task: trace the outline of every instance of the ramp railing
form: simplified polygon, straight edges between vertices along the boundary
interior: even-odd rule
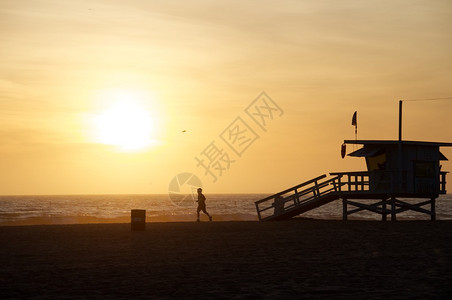
[[[305,204],[318,200],[324,196],[334,192],[339,192],[339,189],[342,184],[338,182],[341,176],[336,176],[330,179],[323,181],[322,180],[328,176],[324,174],[308,181],[275,194],[267,197],[255,202],[258,217],[260,221],[272,219],[276,217],[287,213]]]

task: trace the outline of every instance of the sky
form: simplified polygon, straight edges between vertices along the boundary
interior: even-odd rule
[[[351,118],[354,111],[358,111],[358,139],[398,139],[398,100],[452,98],[452,4],[449,0],[377,1],[258,1],[46,0],[0,0],[0,194],[134,194],[167,193],[173,179],[185,172],[198,177],[206,193],[273,193],[329,172],[366,170],[364,160],[352,157],[340,158],[340,147],[345,139],[355,139]],[[403,139],[410,140],[452,142],[452,99],[429,101],[403,101]],[[260,118],[251,111],[262,101],[262,94],[267,104],[266,117]],[[452,148],[442,148],[441,152],[452,160]],[[443,170],[452,170],[452,163],[443,161]]]

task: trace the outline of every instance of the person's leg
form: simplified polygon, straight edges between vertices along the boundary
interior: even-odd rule
[[[198,205],[197,214],[197,221],[200,221],[199,216],[200,218],[200,210],[201,210],[199,206]]]
[[[211,215],[207,212],[205,206],[202,211],[209,217],[209,221],[212,221],[212,219]]]

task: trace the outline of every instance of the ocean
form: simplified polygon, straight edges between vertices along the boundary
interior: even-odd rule
[[[191,196],[185,198],[181,201],[168,194],[150,194],[148,195],[54,195],[0,196],[0,226],[11,225],[64,224],[99,223],[123,223],[130,222],[131,209],[145,209],[147,222],[190,221],[196,221],[196,204]],[[213,215],[214,221],[225,221],[240,220],[249,221],[258,220],[254,202],[269,195],[266,194],[206,194],[207,200],[207,210]],[[320,219],[342,219],[342,202],[338,200],[301,215],[300,217]],[[440,196],[436,202],[437,220],[452,220],[452,194]],[[430,220],[429,215],[411,211],[407,211],[397,215],[398,220]],[[380,216],[371,212],[364,211],[349,216],[349,220],[357,219],[380,220]],[[202,216],[201,220],[206,221],[208,217]],[[421,201],[415,200],[414,204]]]

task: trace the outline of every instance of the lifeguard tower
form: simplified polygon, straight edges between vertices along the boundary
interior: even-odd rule
[[[336,200],[342,200],[343,206],[343,220],[347,220],[348,215],[365,210],[380,214],[384,222],[389,214],[392,220],[396,220],[396,214],[409,210],[430,215],[432,221],[436,219],[435,200],[441,194],[446,194],[446,176],[448,172],[442,170],[441,161],[448,160],[440,151],[440,147],[451,147],[452,143],[415,141],[401,141],[401,121],[399,127],[399,140],[345,140],[343,144],[355,144],[363,147],[347,155],[354,157],[363,157],[366,162],[367,170],[355,172],[335,172],[323,175],[255,202],[259,220],[263,221],[288,219]]]

